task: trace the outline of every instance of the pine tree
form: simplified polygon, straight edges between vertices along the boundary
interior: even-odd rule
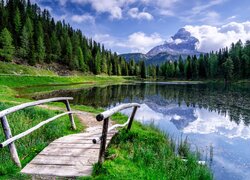
[[[225,82],[229,82],[227,81],[230,80],[233,76],[233,71],[234,67],[233,62],[231,58],[228,58],[222,65],[223,71]]]
[[[191,58],[192,57],[188,56],[186,62],[185,63],[184,72],[185,70],[185,75],[186,79],[191,79],[192,75],[192,71]]]
[[[88,69],[86,64],[85,64],[82,50],[79,46],[78,48],[78,52],[77,55],[78,53],[77,57],[78,55],[79,67],[82,72],[87,72],[87,68]]]
[[[102,73],[103,73],[107,74],[108,72],[107,63],[107,59],[106,61],[105,55],[102,56],[101,69]],[[103,53],[102,52],[102,54],[103,54]]]
[[[13,41],[11,33],[9,32],[7,28],[5,28],[1,31],[0,38],[0,57],[4,58],[3,59],[7,61],[11,61],[13,59],[14,53],[15,48],[14,47],[12,44],[12,40]]]
[[[97,51],[94,62],[94,69],[93,73],[96,74],[100,74],[101,72],[101,55],[99,51]]]
[[[140,67],[141,73],[140,74],[141,78],[145,79],[146,77],[146,69],[145,62],[143,61],[140,62]]]
[[[14,19],[15,33],[14,37],[15,41],[15,46],[18,46],[19,44],[20,35],[22,23],[21,25],[21,18],[19,9],[17,8],[16,12],[15,13]]]
[[[61,56],[61,46],[59,40],[57,38],[55,30],[52,34],[51,41],[50,40],[51,48],[51,60],[54,61],[58,61],[60,56]]]
[[[70,64],[72,60],[72,52],[73,50],[71,41],[69,37],[67,37],[66,40],[66,45],[65,49],[66,47],[65,51],[66,50],[65,54],[64,61],[66,65],[70,65]]]
[[[209,64],[209,76],[210,78],[214,78],[216,76],[218,68],[218,62],[217,57],[216,55],[212,53],[211,55],[210,53],[209,62],[208,60]]]
[[[18,52],[18,55],[22,58],[27,58],[30,50],[29,49],[29,36],[26,26],[24,26],[22,31],[21,40],[21,46]]]
[[[40,35],[38,38],[37,45],[37,55],[36,56],[39,62],[42,62],[44,59],[46,54],[45,53],[45,48],[43,39]]]

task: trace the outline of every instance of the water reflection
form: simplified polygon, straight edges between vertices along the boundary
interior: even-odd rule
[[[77,104],[90,105],[96,107],[107,107],[112,106],[118,103],[135,101],[140,103],[144,103],[157,112],[165,111],[166,108],[171,110],[172,106],[179,106],[203,108],[211,112],[215,112],[228,117],[230,121],[234,121],[239,126],[243,121],[246,126],[250,123],[250,92],[247,86],[245,87],[234,86],[226,87],[217,84],[177,85],[159,83],[161,84],[153,83],[140,83],[142,84],[126,85],[116,85],[104,87],[95,87],[75,90],[75,91],[70,90],[68,91],[64,90],[56,91],[52,93],[34,97],[37,99],[48,97],[63,96],[71,96],[75,98],[73,103]],[[188,115],[190,113],[185,111]],[[179,108],[178,110],[180,114]]]
[[[226,86],[215,84],[180,85],[176,84],[154,83],[140,83],[142,84],[124,85],[116,85],[104,87],[95,87],[68,91],[64,90],[56,91],[52,93],[35,97],[38,99],[59,96],[70,96],[74,97],[74,104],[90,105],[96,107],[102,107],[107,108],[123,102],[137,102],[143,104],[136,115],[136,119],[146,124],[153,123],[160,129],[166,132],[172,136],[177,137],[182,134],[186,135],[195,148],[198,148],[202,153],[206,154],[208,147],[213,147],[214,151],[212,169],[214,173],[215,179],[249,179],[250,175],[250,158],[249,154],[250,142],[250,95],[249,86]],[[122,113],[129,114],[131,110],[127,110]]]

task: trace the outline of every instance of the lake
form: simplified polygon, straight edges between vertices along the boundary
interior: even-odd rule
[[[236,85],[226,86],[222,84],[189,84],[155,83],[141,83],[118,85],[113,85],[102,87],[96,87],[80,88],[72,90],[60,90],[50,93],[36,96],[37,99],[59,96],[70,96],[74,97],[73,103],[93,106],[98,107],[109,108],[121,103],[136,102],[141,104],[135,118],[139,121],[145,124],[153,124],[157,127],[177,140],[181,138],[187,137],[192,149],[197,150],[201,153],[201,160],[206,160],[213,172],[215,179],[250,179],[250,107],[250,85]],[[132,110],[124,110],[123,114],[129,114]]]

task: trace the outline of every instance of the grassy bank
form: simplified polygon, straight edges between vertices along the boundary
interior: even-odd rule
[[[32,75],[37,76],[41,75],[54,76],[57,74],[55,72],[39,68],[31,67],[33,66],[20,65],[13,63],[6,62],[0,61],[0,74],[17,75]]]
[[[40,152],[44,148],[51,142],[56,139],[63,136],[70,134],[79,132],[83,130],[83,126],[76,117],[76,122],[78,129],[75,131],[71,130],[69,118],[65,116],[44,126],[31,134],[15,142],[17,148],[20,159],[23,166],[24,166]],[[8,116],[9,123],[13,135],[16,135],[34,126],[40,122],[54,116],[60,112],[57,111],[48,110],[36,107],[28,108],[24,110],[19,111]],[[28,179],[28,176],[21,176],[19,172],[20,171],[11,160],[9,151],[7,147],[1,149],[0,164],[0,179]],[[16,105],[12,103],[8,103],[0,103],[0,110]],[[3,142],[5,140],[2,128],[0,128],[0,142]]]
[[[82,179],[212,179],[210,172],[205,166],[201,166],[196,162],[196,158],[190,153],[186,151],[183,153],[188,160],[187,162],[182,161],[181,158],[177,157],[173,148],[174,146],[173,141],[157,130],[151,127],[143,126],[136,122],[133,125],[131,132],[127,133],[123,130],[113,139],[108,149],[106,156],[106,160],[102,167],[95,165],[95,170],[92,177]],[[127,81],[122,77],[112,77],[90,76],[84,77],[34,76],[14,76],[2,75],[0,78],[0,110],[13,106],[19,103],[29,101],[28,99],[22,98],[16,98],[18,88],[25,86],[35,86],[47,84],[53,85],[60,84],[83,83],[83,85],[89,85],[89,83],[98,85],[110,83],[118,83]],[[68,118],[67,116],[49,124],[28,136],[22,139],[16,143],[19,154],[23,166],[27,163],[49,143],[58,137],[77,132],[71,130]],[[40,108],[29,108],[9,116],[10,125],[14,135],[27,129],[33,126],[39,122],[53,116],[60,112]],[[12,162],[7,148],[0,149],[0,179],[31,179],[27,176],[22,176]],[[91,107],[75,105],[71,107],[79,110],[91,112],[96,114],[102,111],[101,109],[95,109]],[[127,117],[121,114],[117,114],[111,118],[120,123],[126,121]],[[84,129],[77,119],[78,132]],[[0,129],[0,141],[4,140],[2,129]],[[61,106],[58,102],[53,106]]]
[[[79,83],[86,84],[90,83],[93,84],[98,84],[115,83],[119,83],[124,82],[129,80],[130,79],[122,76],[46,76],[16,75],[0,75],[0,85],[8,86],[9,87],[14,88],[28,86],[49,85],[58,85],[71,84],[75,84]]]
[[[127,133],[124,129],[118,135],[113,138],[106,154],[106,159],[102,166],[96,164],[94,168],[93,177],[85,178],[78,178],[81,179],[211,179],[213,178],[211,173],[206,166],[199,165],[197,162],[197,158],[195,154],[190,152],[188,147],[185,143],[177,148],[177,146],[174,141],[163,133],[151,126],[146,126],[134,121],[131,131]],[[128,118],[120,113],[113,115],[111,119],[119,123],[124,123]],[[101,112],[101,109],[94,109],[90,107],[82,106],[74,106],[74,108],[95,113]],[[179,157],[176,156],[175,150],[177,149]],[[182,158],[188,159],[184,162]]]

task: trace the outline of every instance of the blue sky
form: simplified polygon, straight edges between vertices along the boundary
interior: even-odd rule
[[[53,1],[45,0],[31,0],[36,3],[41,7],[48,9],[53,17],[57,20],[64,20],[69,23],[75,28],[81,29],[87,37],[91,37],[97,41],[102,43],[108,48],[119,53],[137,52],[141,52],[145,53],[155,46],[161,44],[171,39],[171,36],[175,34],[181,27],[185,27],[191,34],[199,39],[200,43],[197,47],[198,50],[207,52],[213,50],[217,50],[222,47],[229,46],[232,42],[236,42],[239,38],[243,41],[250,39],[250,1],[248,0],[166,0],[75,0],[57,0]]]

